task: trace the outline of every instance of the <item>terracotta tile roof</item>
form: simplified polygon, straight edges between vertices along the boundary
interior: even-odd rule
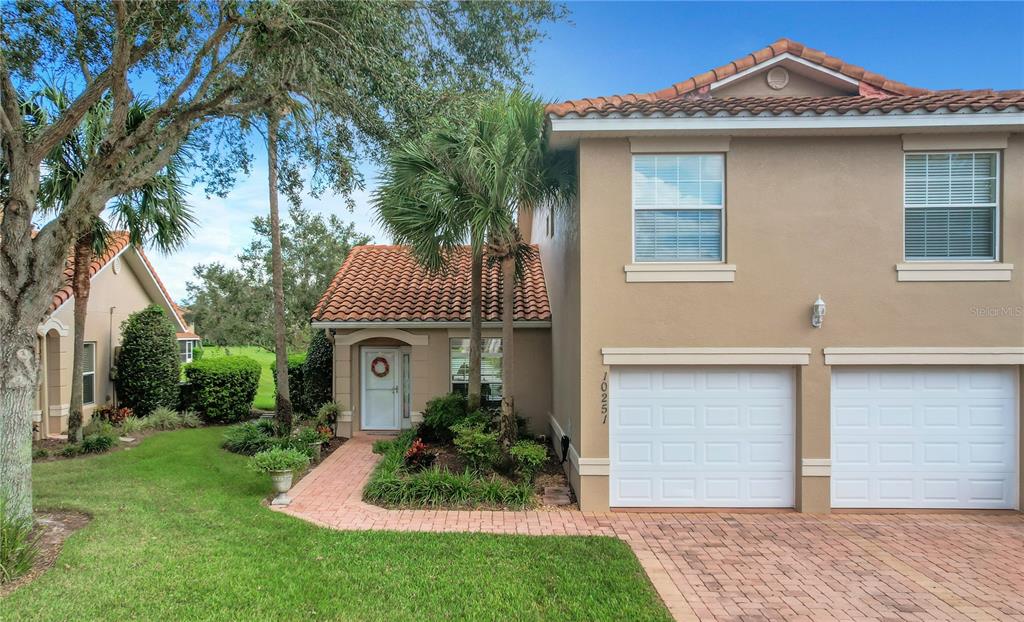
[[[417,263],[408,249],[402,246],[364,245],[353,249],[319,302],[312,316],[312,321],[408,321],[467,322],[470,318],[470,251],[465,247],[458,250],[453,269],[442,275],[431,275]],[[518,321],[551,321],[551,312],[539,253],[535,248],[527,263],[522,280],[517,283],[514,319]],[[500,267],[485,261],[483,284],[483,321],[500,321],[501,291]]]
[[[939,91],[922,95],[894,96],[883,98],[859,96],[801,97],[776,97],[680,98],[669,100],[643,101],[623,101],[612,107],[587,106],[578,108],[575,114],[582,116],[592,115],[655,116],[756,116],[843,114],[933,112],[946,109],[951,112],[966,111],[1024,109],[1024,90],[1009,91]]]
[[[125,231],[114,231],[109,234],[105,252],[101,255],[94,257],[89,267],[90,278],[94,277],[102,268],[110,262],[131,244],[129,233]],[[48,313],[51,313],[73,297],[72,281],[74,272],[74,257],[72,253],[66,260],[63,278],[65,284],[54,295]],[[174,311],[181,326],[187,326],[178,306],[174,303],[168,291],[160,279],[141,247],[136,247],[136,251],[148,268],[167,300],[171,301]]]
[[[182,340],[197,340],[201,338],[193,332],[189,331],[190,332],[180,332],[176,333],[177,339]]]
[[[1022,91],[933,91],[897,82],[791,40],[783,38],[770,45],[720,67],[652,93],[619,95],[572,100],[548,105],[547,112],[555,117],[596,115],[709,114],[761,114],[847,112],[935,111],[941,108],[978,110],[990,106],[999,110],[1020,104]],[[824,97],[729,98],[711,99],[707,95],[710,85],[785,53],[807,60],[860,82],[859,94],[854,96]]]

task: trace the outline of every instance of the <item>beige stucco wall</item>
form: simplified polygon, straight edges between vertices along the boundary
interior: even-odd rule
[[[360,404],[360,350],[362,346],[383,346],[407,348],[410,354],[410,378],[412,383],[410,417],[402,420],[402,428],[409,427],[418,420],[428,400],[450,392],[449,339],[469,336],[468,328],[411,328],[402,330],[410,335],[426,339],[426,344],[418,343],[410,345],[400,333],[383,334],[348,345],[335,344],[333,385],[335,398],[345,413],[337,434],[348,437],[361,431]],[[516,411],[527,420],[533,433],[546,433],[548,416],[551,411],[552,388],[550,329],[546,328],[515,328],[516,362]],[[483,337],[502,337],[499,328],[484,328]],[[336,329],[336,335],[349,335],[357,329]]]
[[[978,307],[1020,309],[1024,303],[1024,136],[1012,135],[1003,158],[1001,224],[1002,260],[1016,265],[1010,282],[898,282],[894,265],[902,261],[902,185],[903,149],[900,135],[868,137],[733,137],[726,158],[726,262],[738,266],[734,283],[626,283],[623,267],[631,262],[631,156],[629,139],[581,139],[579,146],[580,170],[579,251],[561,266],[556,263],[562,242],[533,237],[545,250],[545,270],[553,295],[579,272],[580,298],[577,307],[556,308],[553,341],[557,359],[575,338],[575,320],[562,317],[579,309],[579,408],[568,398],[574,392],[556,379],[555,404],[561,418],[579,421],[580,454],[585,458],[608,458],[608,432],[601,413],[600,381],[609,368],[602,364],[602,347],[812,347],[811,364],[798,371],[798,448],[803,458],[829,458],[829,374],[821,350],[830,346],[1024,346],[1024,323],[1018,313],[982,318]],[[821,511],[828,509],[828,477],[803,478],[796,489],[802,509]],[[607,508],[607,476],[582,485],[583,509]],[[829,307],[823,329],[813,329],[809,322],[810,306],[820,293]]]
[[[114,401],[114,385],[110,378],[110,371],[113,364],[113,349],[121,344],[120,324],[130,315],[152,304],[167,305],[161,300],[154,300],[147,291],[138,273],[143,265],[130,249],[121,255],[120,268],[116,273],[111,261],[93,278],[87,311],[85,341],[96,343],[96,358],[95,403],[84,405],[83,420],[87,423],[95,407]],[[39,405],[49,415],[43,434],[59,434],[67,431],[67,415],[70,393],[74,321],[73,298],[57,310],[51,317],[67,328],[67,334],[61,337],[56,330],[50,330],[45,340],[46,346],[45,382],[49,388],[39,396],[47,403]],[[141,277],[148,280],[148,274]]]

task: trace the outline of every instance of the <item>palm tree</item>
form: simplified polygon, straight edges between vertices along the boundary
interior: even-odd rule
[[[466,139],[452,123],[442,121],[439,126],[416,140],[403,143],[392,152],[372,201],[378,213],[378,219],[396,243],[408,246],[419,264],[432,273],[442,273],[451,269],[463,245],[468,241],[471,255],[471,297],[468,407],[471,412],[479,408],[481,403],[482,281],[486,230],[478,226],[472,218],[471,186],[474,182],[459,165],[459,156]]]
[[[187,190],[180,173],[186,167],[187,147],[173,157],[167,167],[145,185],[118,197],[108,206],[107,220],[94,217],[89,228],[81,233],[73,249],[74,343],[68,426],[68,439],[74,442],[80,441],[82,436],[84,337],[88,303],[91,287],[89,268],[94,256],[105,252],[110,233],[108,222],[129,232],[130,242],[137,245],[148,243],[165,252],[176,250],[190,237],[195,218],[186,202]],[[44,209],[58,211],[65,206],[90,159],[94,157],[111,119],[112,107],[110,99],[104,99],[90,110],[76,130],[45,159],[45,176],[40,185],[39,202]],[[48,88],[40,92],[35,110],[43,115],[46,109],[63,110],[70,102],[60,89]],[[130,107],[125,122],[130,133],[151,114],[152,105],[140,100]]]
[[[439,269],[454,248],[468,237],[474,254],[483,251],[485,240],[489,256],[502,265],[502,408],[498,435],[506,450],[516,439],[513,322],[515,281],[524,257],[533,250],[523,243],[517,224],[519,212],[529,212],[543,206],[553,210],[564,210],[575,197],[574,161],[569,153],[552,151],[548,146],[543,103],[538,98],[518,90],[496,95],[484,101],[470,121],[456,130],[449,123],[415,143],[405,145],[394,153],[374,201],[382,220],[399,243],[410,244],[416,257],[428,268]],[[479,345],[479,336],[470,338]]]

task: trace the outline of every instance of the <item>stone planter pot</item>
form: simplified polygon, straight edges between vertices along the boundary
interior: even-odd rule
[[[320,460],[321,456],[322,447],[321,443],[318,442],[314,443],[310,443],[311,452],[312,456],[312,461],[317,462]]]
[[[286,494],[292,486],[293,476],[293,472],[290,470],[286,471],[272,471],[269,473],[273,485],[274,491],[278,493],[276,497],[271,501],[272,505],[286,505],[290,504],[291,500]]]

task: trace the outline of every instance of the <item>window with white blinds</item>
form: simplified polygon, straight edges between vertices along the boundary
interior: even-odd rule
[[[905,155],[904,204],[905,226],[905,256],[907,260],[996,260],[998,209],[998,155],[994,152],[958,153],[909,153]]]
[[[481,350],[481,388],[483,402],[500,402],[502,381],[502,340],[498,338],[483,338]],[[464,394],[468,393],[469,371],[469,350],[470,340],[466,338],[451,338],[450,343],[450,372],[452,391]]]
[[[633,161],[634,262],[723,262],[724,154],[687,154],[682,155],[634,155]]]

